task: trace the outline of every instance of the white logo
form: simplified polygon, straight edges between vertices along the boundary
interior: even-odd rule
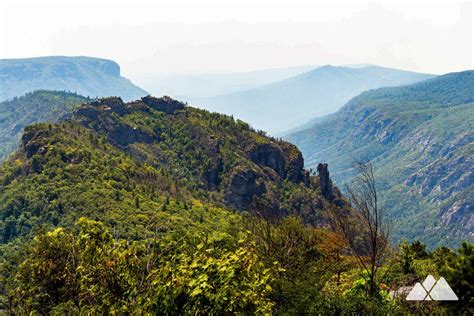
[[[458,297],[457,296],[443,277],[442,277],[437,281],[432,275],[428,275],[421,285],[418,281],[409,293],[406,298],[406,300],[411,301],[457,301]]]

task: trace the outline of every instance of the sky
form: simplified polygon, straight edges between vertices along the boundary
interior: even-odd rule
[[[355,1],[345,2],[241,0],[237,1],[107,1],[44,1],[0,0],[0,58],[18,58],[55,55],[100,57],[114,60],[120,64],[124,75],[138,82],[146,78],[168,74],[235,72],[303,65],[311,65],[368,63],[415,71],[439,74],[473,68],[473,2],[429,3],[432,1],[391,3],[381,1],[369,3]]]

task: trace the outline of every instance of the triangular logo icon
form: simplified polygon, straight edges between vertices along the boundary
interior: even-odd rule
[[[406,300],[411,301],[454,301],[459,300],[457,296],[444,278],[442,277],[437,281],[432,275],[428,275],[421,285],[418,281],[409,293],[406,298]]]
[[[436,279],[431,275],[428,275],[425,280],[424,280],[422,284],[424,289],[428,292],[430,292],[433,287],[436,283]]]
[[[420,301],[425,300],[426,297],[428,293],[426,291],[423,287],[418,281],[406,297],[406,300],[411,301]]]
[[[441,277],[436,283],[432,290],[431,290],[429,294],[433,299],[433,300],[444,301],[457,301],[458,299],[457,295],[456,295],[452,289],[443,277]]]

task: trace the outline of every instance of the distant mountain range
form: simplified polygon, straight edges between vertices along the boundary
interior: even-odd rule
[[[453,245],[463,239],[474,240],[474,87],[474,70],[445,75],[422,82],[402,87],[384,88],[365,92],[354,98],[336,113],[321,118],[307,129],[289,135],[285,138],[302,149],[308,168],[315,168],[320,161],[330,162],[333,177],[339,185],[348,184],[354,175],[350,166],[354,159],[370,159],[374,162],[385,208],[395,222],[393,240],[404,238],[411,240],[418,239],[430,245]]]
[[[412,72],[375,66],[360,65],[355,67],[345,67],[325,66],[276,82],[244,91],[207,98],[195,98],[190,100],[192,104],[199,105],[209,110],[234,116],[249,123],[254,127],[275,134],[281,133],[304,124],[312,118],[325,115],[336,111],[353,97],[366,90],[387,86],[395,86],[417,82],[434,77],[433,75]]]
[[[153,75],[148,78],[142,78],[143,86],[154,95],[167,95],[184,100],[188,100],[197,98],[210,97],[251,89],[274,82],[280,81],[314,69],[320,67],[315,65],[308,65],[304,66],[298,66],[283,68],[266,69],[246,72],[216,73],[205,74],[171,75],[159,76]]]
[[[120,75],[120,66],[115,62],[110,60],[88,57],[75,57],[54,56],[50,57],[44,57],[20,59],[0,59],[0,101],[7,100],[37,90],[50,90],[67,91],[94,98],[114,95],[122,97],[125,100],[132,100],[147,95],[148,93],[135,85],[129,80]]]

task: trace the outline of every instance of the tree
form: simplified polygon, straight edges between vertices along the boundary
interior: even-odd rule
[[[346,190],[351,203],[351,209],[349,214],[343,214],[334,208],[330,213],[330,217],[334,227],[346,240],[353,254],[356,258],[364,273],[364,277],[368,285],[367,290],[368,297],[373,297],[378,294],[377,285],[377,276],[379,269],[387,259],[389,242],[388,241],[391,228],[391,224],[386,220],[384,211],[380,206],[373,166],[370,161],[356,161],[354,167],[358,173],[355,179],[350,186],[346,186]]]
[[[440,273],[447,281],[460,299],[452,305],[453,311],[457,312],[461,311],[467,314],[473,314],[474,310],[474,244],[465,242],[463,242],[461,248],[456,252],[441,248],[437,249],[433,254],[434,256],[438,256],[438,262]]]

